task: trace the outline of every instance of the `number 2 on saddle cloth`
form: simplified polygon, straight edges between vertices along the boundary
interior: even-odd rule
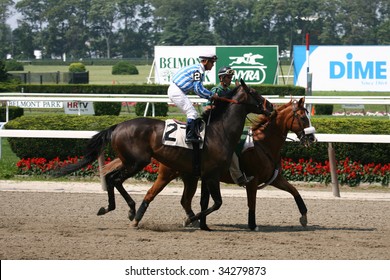
[[[196,176],[200,176],[201,155],[200,151],[203,147],[203,141],[200,143],[191,143],[187,144],[185,141],[186,133],[186,123],[177,120],[169,119],[165,121],[165,128],[162,141],[164,145],[182,147],[182,148],[191,149],[194,151],[193,162],[193,174]],[[205,136],[205,122],[200,119],[196,120],[196,131],[203,140]]]

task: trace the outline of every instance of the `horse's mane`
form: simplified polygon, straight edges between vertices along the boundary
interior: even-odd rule
[[[264,133],[265,130],[273,120],[275,120],[278,114],[282,111],[289,106],[290,106],[292,101],[291,101],[287,103],[276,107],[270,117],[268,117],[262,114],[257,116],[259,117],[255,120],[254,120],[251,128],[253,132],[254,135],[258,135]]]
[[[207,110],[202,113],[202,118],[207,124],[207,122],[210,116],[210,122],[216,121],[217,120],[221,118],[226,111],[228,107],[229,103],[224,101],[216,100],[213,105],[214,105],[212,109]],[[238,86],[224,94],[223,96],[219,96],[224,98],[231,99],[235,95],[237,91],[240,86]]]

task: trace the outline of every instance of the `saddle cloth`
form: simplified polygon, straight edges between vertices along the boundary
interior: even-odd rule
[[[256,145],[253,142],[252,132],[248,133],[247,133],[245,138],[243,146],[241,152],[242,153],[249,149],[254,147]]]
[[[175,146],[189,149],[193,149],[192,144],[192,143],[187,144],[186,142],[185,144],[186,130],[186,123],[180,122],[176,120],[171,119],[167,119],[165,122],[165,128],[163,133],[163,137],[162,141],[164,145],[171,146]],[[202,124],[200,130],[200,135],[202,139],[204,139],[205,133],[205,124],[202,120]],[[203,140],[200,144],[199,142],[199,148],[202,149],[203,147]]]
[[[237,146],[235,151],[237,155],[239,155],[249,149],[254,147],[254,144],[251,129],[249,128],[244,128],[243,132],[241,136],[239,144]]]

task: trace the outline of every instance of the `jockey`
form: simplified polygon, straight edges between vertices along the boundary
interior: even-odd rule
[[[218,77],[220,81],[220,84],[212,88],[211,91],[212,93],[216,94],[221,97],[225,96],[230,90],[229,86],[231,85],[233,74],[234,76],[234,71],[231,67],[227,67],[225,66],[221,68],[220,68],[218,72]],[[204,110],[207,110],[212,108],[212,103],[213,102],[209,101],[205,104]]]
[[[203,86],[205,71],[211,70],[217,60],[217,56],[213,53],[205,53],[199,56],[200,60],[200,63],[184,67],[178,70],[176,74],[174,75],[171,83],[168,89],[168,96],[175,105],[181,109],[183,113],[185,113],[187,117],[186,138],[186,143],[199,143],[201,140],[199,136],[195,134],[195,120],[198,116],[198,114],[192,103],[187,96],[190,91],[194,91],[199,96],[210,100],[214,94]]]
[[[220,81],[220,84],[212,88],[211,91],[219,96],[223,96],[230,91],[230,87],[234,73],[234,70],[230,67],[225,66],[220,68],[218,72],[218,76]],[[239,166],[239,160],[238,156],[234,151],[232,158],[231,164],[229,168],[230,175],[235,183],[240,186],[244,186],[254,178],[253,176],[247,177],[244,172],[242,172]],[[209,101],[204,109],[207,110],[212,108],[211,102]]]

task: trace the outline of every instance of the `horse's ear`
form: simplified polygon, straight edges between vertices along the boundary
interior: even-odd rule
[[[240,83],[236,78],[235,82],[235,86],[237,87],[241,84]]]
[[[298,107],[303,107],[305,102],[305,97],[304,97],[300,98],[300,99],[298,103]]]
[[[246,92],[249,92],[249,89],[244,80],[241,78],[240,81],[241,85],[242,85]]]

